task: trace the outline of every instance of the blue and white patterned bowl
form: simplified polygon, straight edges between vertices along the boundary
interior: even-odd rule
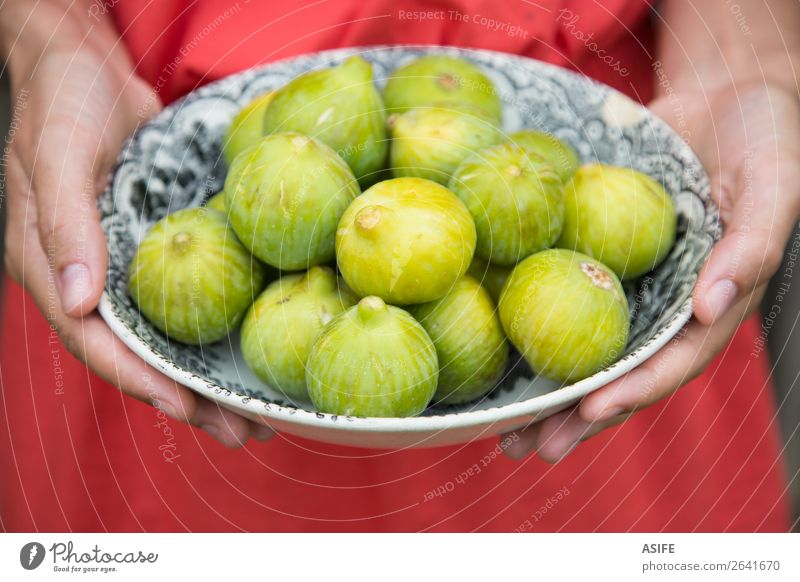
[[[100,201],[101,220],[109,243],[109,265],[106,288],[98,310],[114,332],[136,353],[167,376],[227,408],[291,434],[334,443],[378,448],[446,445],[492,436],[544,418],[575,403],[582,397],[636,367],[669,341],[692,316],[691,293],[700,268],[721,231],[718,212],[710,197],[709,180],[694,153],[663,121],[611,88],[574,73],[530,59],[490,51],[443,48],[374,47],[331,51],[293,58],[237,74],[203,87],[168,107],[125,143],[109,186]],[[504,128],[508,133],[527,126],[549,131],[573,146],[584,162],[595,161],[636,168],[661,182],[674,199],[679,216],[678,239],[669,257],[656,271],[627,286],[633,320],[628,348],[620,361],[582,381],[563,387],[534,376],[517,356],[502,384],[481,400],[457,406],[435,406],[415,418],[352,418],[318,413],[309,404],[296,403],[257,379],[243,362],[236,334],[214,345],[195,347],[172,342],[144,320],[128,294],[127,268],[142,237],[157,220],[178,209],[199,205],[223,186],[226,169],[220,155],[223,133],[238,109],[257,95],[279,87],[304,71],[333,66],[356,52],[372,62],[379,85],[393,69],[424,53],[454,54],[478,64],[492,79],[504,102]]]

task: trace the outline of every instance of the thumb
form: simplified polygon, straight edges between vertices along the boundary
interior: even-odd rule
[[[132,71],[128,78],[119,80],[119,92],[104,119],[101,107],[91,107],[84,104],[77,108],[69,108],[74,102],[66,97],[57,109],[48,111],[41,129],[31,166],[31,175],[37,210],[37,221],[41,245],[47,259],[49,286],[57,291],[62,311],[72,317],[83,316],[94,310],[102,294],[108,258],[104,233],[99,222],[96,197],[105,183],[108,167],[116,157],[120,142],[138,126],[162,109],[158,95]]]
[[[63,312],[72,317],[82,316],[94,310],[102,292],[107,264],[107,252],[104,234],[100,225],[96,201],[98,169],[96,161],[99,157],[102,140],[76,117],[72,123],[64,116],[44,124],[32,164],[32,185],[35,197],[39,239],[48,263],[48,287],[57,292]]]
[[[695,315],[703,323],[708,325],[718,320],[740,298],[749,296],[772,277],[780,269],[786,243],[789,239],[800,211],[800,172],[797,159],[790,154],[768,152],[756,154],[751,162],[752,170],[744,168],[739,172],[751,172],[747,180],[740,179],[731,195],[734,200],[723,238],[713,249],[700,274],[694,293]],[[754,301],[750,309],[758,305]]]

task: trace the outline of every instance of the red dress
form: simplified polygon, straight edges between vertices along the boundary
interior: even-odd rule
[[[343,448],[281,435],[266,443],[251,442],[241,450],[229,450],[194,428],[163,420],[155,410],[122,395],[69,356],[61,360],[65,389],[56,390],[47,322],[17,285],[6,281],[2,310],[0,448],[0,523],[5,531],[221,531],[420,531],[595,531],[787,531],[789,524],[785,474],[780,454],[774,402],[765,357],[750,357],[760,330],[756,319],[749,320],[705,374],[666,400],[584,444],[558,465],[550,466],[533,457],[518,462],[499,456],[465,479],[455,480],[497,446],[494,439],[453,447],[398,452]],[[186,6],[184,2],[118,3],[113,14],[140,72],[167,102],[201,84],[245,67],[292,55],[342,46],[402,43],[443,44],[494,49],[534,57],[582,71],[646,101],[652,93],[650,62],[653,53],[646,4],[637,1],[579,2],[564,12],[559,1],[499,2],[473,0],[403,1],[403,15],[394,0],[303,3],[285,1],[224,3],[218,0]],[[629,74],[623,75],[596,54],[598,46],[617,58]],[[162,455],[169,429],[174,461],[167,463]],[[444,11],[443,18],[427,18],[414,11]],[[509,25],[493,27],[488,19]]]

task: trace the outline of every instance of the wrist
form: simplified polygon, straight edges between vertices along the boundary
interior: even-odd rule
[[[800,13],[800,7],[795,0],[774,0],[766,10],[763,0],[738,0],[738,4],[720,3],[716,0],[698,0],[688,10],[686,3],[679,0],[663,0],[659,14],[662,25],[658,29],[657,53],[658,65],[653,65],[658,77],[657,93],[661,95],[672,92],[702,94],[726,88],[756,85],[779,88],[796,95],[798,90],[795,68],[800,64],[800,30],[796,26]]]
[[[674,72],[666,68],[661,61],[656,60],[652,65],[656,88],[654,98],[670,97],[670,94],[706,96],[732,90],[739,92],[755,89],[764,89],[779,90],[798,99],[800,95],[794,74],[781,63],[773,65],[765,61],[762,68],[755,71],[717,65],[715,73],[700,66],[688,72],[683,66],[681,71]],[[794,60],[800,64],[800,56]]]
[[[35,3],[28,0],[7,0],[0,6],[0,53],[4,57],[12,82],[30,75],[45,51],[74,51],[99,43],[108,43],[109,50],[116,36],[107,13],[99,14],[96,9],[96,0],[42,0]]]
[[[746,90],[756,88],[769,88],[780,89],[786,92],[798,96],[798,89],[797,80],[793,71],[793,64],[800,64],[800,54],[794,54],[787,52],[772,53],[764,51],[759,54],[756,62],[752,63],[740,61],[734,61],[730,68],[729,74],[718,74],[710,78],[715,82],[715,87],[725,86],[737,90]]]

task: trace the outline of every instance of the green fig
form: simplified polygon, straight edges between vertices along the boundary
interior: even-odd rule
[[[492,299],[496,304],[499,300],[502,289],[506,281],[513,270],[513,266],[503,266],[489,263],[480,258],[476,254],[467,272],[468,275],[479,281],[489,294]]]
[[[475,222],[477,233],[476,255],[491,263],[508,266],[515,264],[529,255],[552,246],[561,234],[564,214],[563,186],[553,167],[540,156],[528,152],[510,142],[485,148],[462,163],[452,177],[449,187],[465,204]]]
[[[388,122],[391,136],[390,165],[394,177],[417,177],[429,179],[446,185],[461,162],[483,148],[503,141],[503,134],[495,121],[476,108],[451,104],[442,104],[434,106],[410,109],[404,113],[391,115]]]
[[[674,244],[677,225],[677,217],[671,198],[662,185],[647,175],[632,169],[599,164],[582,166],[567,185],[565,191],[565,225],[556,246],[575,250],[596,258],[611,268],[622,281],[636,278],[652,270],[664,260]]]
[[[232,164],[235,157],[244,150],[253,145],[263,136],[263,124],[264,114],[269,104],[274,96],[274,92],[269,92],[255,98],[238,112],[232,121],[225,134],[223,142],[223,156],[228,166]]]
[[[472,259],[476,240],[475,227],[470,214],[459,199],[442,185],[418,178],[399,178],[378,183],[354,200],[342,216],[336,235],[336,255],[339,268],[345,281],[359,296],[376,295],[388,302],[399,305],[427,302],[441,298],[466,271]]]
[[[515,267],[502,292],[499,308],[501,322],[510,341],[524,356],[535,372],[556,381],[573,382],[589,376],[613,363],[622,355],[627,342],[630,321],[627,301],[619,280],[608,267],[586,255],[563,249],[550,249],[530,256]]]
[[[387,305],[379,297],[369,296],[335,318],[324,328],[313,345],[307,364],[307,378],[308,392],[314,405],[322,412],[338,415],[369,417],[404,417],[417,415],[425,409],[436,391],[439,368],[436,351],[431,340],[423,328],[410,314],[399,308]]]
[[[467,61],[456,57],[432,55],[419,58],[395,70],[387,81],[383,93],[385,105],[390,112],[402,112],[411,108],[422,106],[430,106],[443,101],[465,103],[482,109],[499,122],[502,115],[502,103],[490,79],[478,67]]]
[[[545,132],[528,129],[513,133],[509,140],[526,150],[542,157],[553,165],[562,182],[567,182],[578,169],[580,162],[576,152],[567,144],[553,135]]]
[[[310,72],[298,77],[277,91],[264,116],[264,133],[269,134],[274,132],[295,131],[315,137],[329,146],[345,159],[360,182],[366,185],[374,180],[373,175],[384,168],[387,156],[386,116],[381,97],[374,85],[371,65],[361,57],[352,56],[339,66]]]
[[[319,141],[295,132],[273,134],[263,138],[235,159],[225,182],[226,204],[231,222],[237,235],[256,257],[279,269],[296,270],[331,261],[335,256],[334,245],[336,227],[342,214],[350,203],[360,192],[358,184],[346,163],[331,149]]]
[[[206,202],[205,206],[210,209],[213,209],[223,213],[228,213],[225,204],[225,195],[224,191],[220,191],[209,198]]]
[[[264,267],[251,256],[232,231],[224,214],[217,211],[201,207],[181,210],[162,218],[144,237],[129,267],[129,292],[143,315],[156,327],[172,339],[189,344],[204,344],[220,340],[236,327],[263,286],[265,275]]]
[[[225,191],[220,191],[212,196],[206,201],[205,206],[207,208],[216,210],[223,213],[227,216],[227,209],[225,205]],[[272,281],[276,279],[280,276],[279,270],[267,264],[263,264],[266,276],[266,281]]]
[[[269,285],[251,307],[243,321],[241,335],[241,347],[245,360],[257,376],[272,387],[297,400],[309,400],[306,385],[306,363],[314,341],[323,327],[337,315],[356,303],[356,297],[342,285],[330,267],[313,266],[307,273],[287,275]]]
[[[454,404],[476,399],[492,389],[503,375],[508,355],[508,345],[493,303],[488,293],[475,279],[465,276],[457,282],[446,296],[436,301],[411,307],[409,311],[419,321],[430,337],[436,349],[440,368],[438,384],[434,399],[438,403]]]

